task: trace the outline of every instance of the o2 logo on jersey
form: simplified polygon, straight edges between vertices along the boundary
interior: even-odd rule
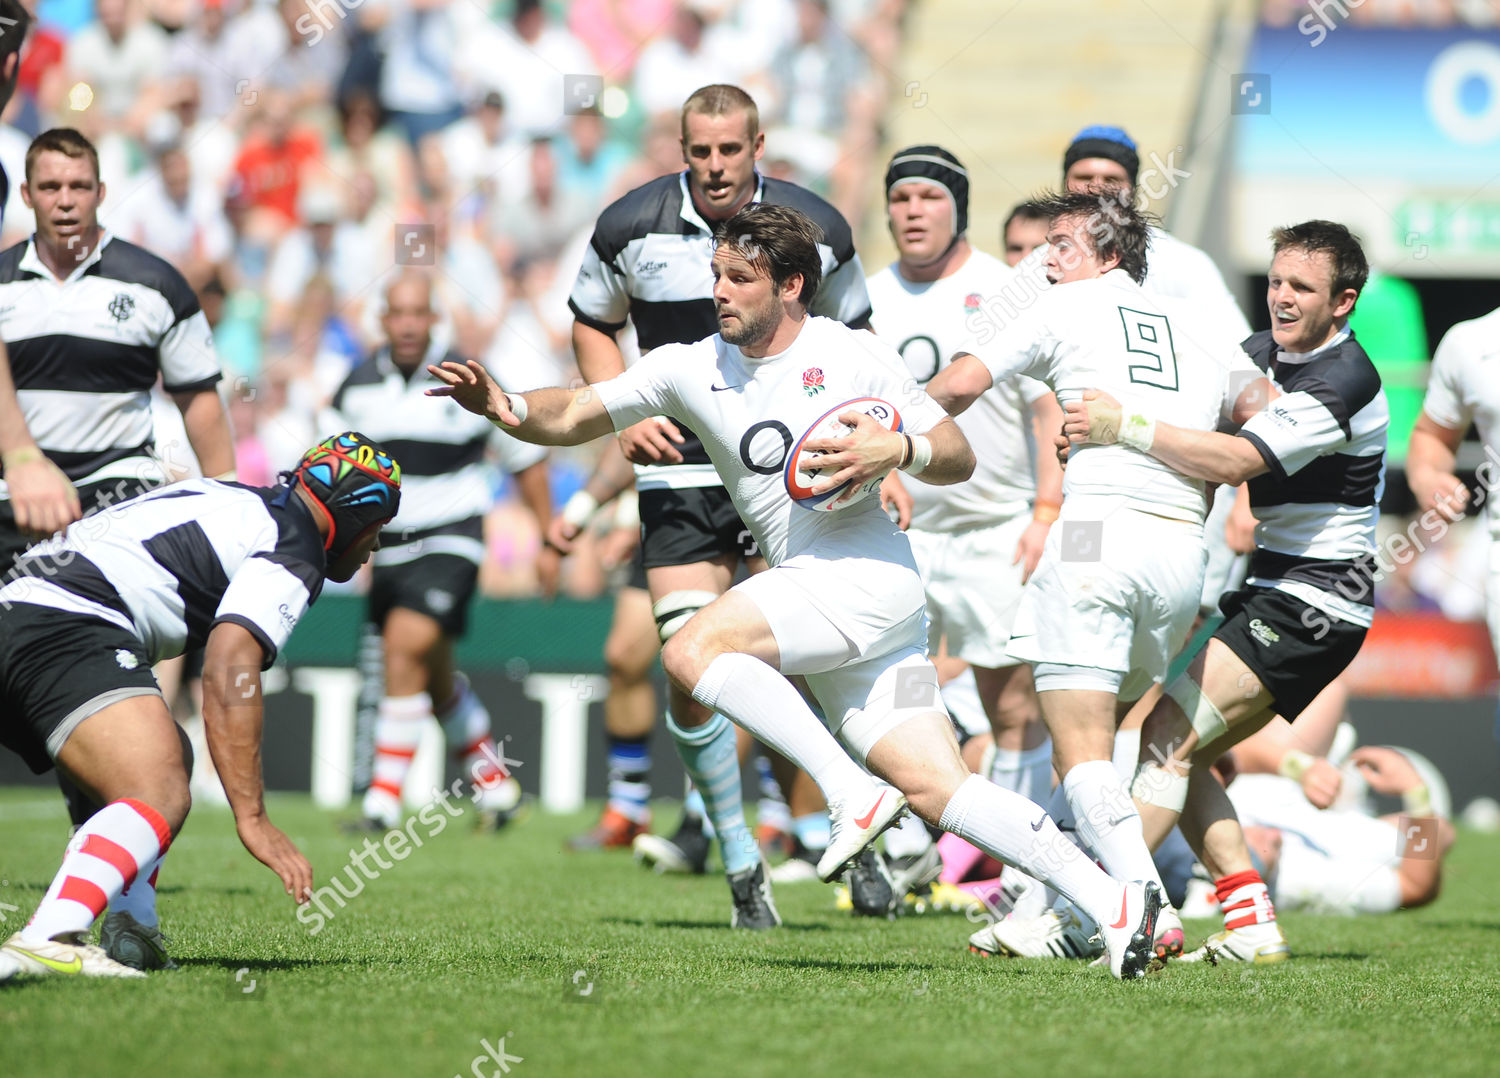
[[[930,336],[918,334],[908,338],[901,343],[898,350],[910,373],[919,385],[924,385],[936,375],[940,367],[941,357],[938,343]]]
[[[781,473],[794,440],[790,430],[785,424],[775,420],[765,420],[752,425],[745,433],[740,442],[739,453],[741,461],[751,472],[762,475],[775,475]]]

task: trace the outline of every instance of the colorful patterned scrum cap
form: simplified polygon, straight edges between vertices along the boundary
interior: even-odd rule
[[[371,524],[390,521],[400,509],[401,466],[379,446],[361,434],[350,431],[326,439],[303,455],[293,475],[324,511],[331,525],[325,546],[331,559],[339,558]]]

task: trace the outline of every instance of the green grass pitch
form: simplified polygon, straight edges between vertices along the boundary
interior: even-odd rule
[[[826,886],[783,886],[776,895],[786,926],[767,934],[731,933],[723,878],[655,878],[621,855],[571,855],[561,845],[590,819],[534,816],[507,834],[476,836],[462,818],[382,872],[313,936],[271,874],[242,851],[226,812],[198,810],[162,872],[160,907],[180,970],[137,982],[47,980],[0,986],[0,1076],[371,1076],[710,1075],[1168,1075],[1188,1073],[1419,1075],[1500,1074],[1500,837],[1464,833],[1450,861],[1443,898],[1426,910],[1361,920],[1289,915],[1283,921],[1297,957],[1277,968],[1175,966],[1144,981],[1121,985],[1079,962],[985,960],[964,951],[969,921],[951,913],[875,923],[837,912]],[[0,790],[0,915],[7,935],[29,915],[58,865],[66,827],[60,800],[51,792]],[[348,863],[349,840],[303,797],[276,797],[270,812],[310,856],[322,884]],[[1217,926],[1190,922],[1189,944]]]

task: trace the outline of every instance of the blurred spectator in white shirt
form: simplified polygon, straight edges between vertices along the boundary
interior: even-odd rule
[[[708,17],[713,8],[699,3],[680,3],[672,18],[668,33],[656,39],[643,51],[634,69],[633,94],[641,109],[649,116],[665,113],[679,114],[683,103],[697,88],[716,83],[736,83],[742,71],[738,58],[726,49],[714,47],[708,31]]]
[[[440,131],[463,115],[462,100],[454,68],[460,45],[460,33],[454,10],[457,6],[449,0],[369,0],[363,16],[366,27],[379,28],[385,56],[381,71],[380,98],[390,117],[415,149],[423,138]]]
[[[265,280],[269,305],[264,331],[272,337],[289,332],[307,285],[317,276],[325,277],[332,286],[335,304],[342,308],[347,300],[357,304],[393,260],[393,246],[387,244],[382,251],[373,234],[376,230],[365,227],[369,204],[351,207],[361,214],[357,220],[348,219],[343,191],[319,184],[306,186],[299,195],[298,208],[303,224],[289,231],[275,248]],[[363,186],[351,183],[350,194],[367,200],[373,195],[368,179]]]
[[[84,83],[91,89],[91,107],[99,109],[112,126],[139,133],[146,117],[153,110],[152,87],[166,72],[169,44],[166,32],[145,18],[134,0],[96,0],[96,20],[84,27],[68,42],[66,60],[70,83]],[[88,96],[78,92],[74,101],[82,101]]]
[[[421,207],[418,191],[416,161],[412,148],[405,138],[386,123],[386,117],[379,100],[366,91],[356,88],[347,92],[339,104],[340,137],[330,145],[321,164],[313,166],[311,173],[332,185],[350,184],[355,176],[363,174],[373,178],[375,186],[372,214],[390,223],[416,219]]]
[[[506,101],[510,126],[522,137],[552,135],[560,129],[565,118],[565,76],[598,74],[588,50],[566,27],[550,19],[538,0],[516,0],[510,24],[502,26],[480,21],[467,28],[457,64],[466,88],[476,97],[497,89]]]
[[[505,98],[499,91],[490,90],[481,97],[470,115],[445,129],[441,136],[441,157],[446,166],[446,184],[428,184],[432,190],[443,189],[461,214],[472,217],[483,204],[521,198],[528,183],[529,142],[517,134],[509,121]]]
[[[233,237],[218,194],[208,185],[194,180],[190,159],[179,143],[163,147],[157,157],[156,167],[121,203],[118,216],[110,222],[111,231],[174,264],[197,292],[213,277],[223,277],[233,249]]]
[[[529,159],[529,185],[521,200],[504,202],[490,218],[489,233],[497,261],[508,278],[518,278],[529,263],[541,259],[555,259],[558,250],[597,214],[599,206],[558,185],[556,163],[550,140],[538,137],[532,141]]]

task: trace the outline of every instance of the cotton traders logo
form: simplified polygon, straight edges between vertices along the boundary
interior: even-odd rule
[[[1260,619],[1256,618],[1250,621],[1248,627],[1251,634],[1264,646],[1269,647],[1279,642],[1280,635]]]
[[[109,314],[118,322],[122,322],[130,318],[135,308],[135,302],[132,297],[124,293],[120,293],[113,298],[108,307]]]
[[[654,261],[644,261],[637,264],[636,269],[636,276],[640,278],[657,277],[667,268],[668,264],[664,259]]]
[[[815,367],[804,370],[802,378],[804,391],[808,397],[814,396],[823,391],[824,387],[824,376],[821,369]]]

